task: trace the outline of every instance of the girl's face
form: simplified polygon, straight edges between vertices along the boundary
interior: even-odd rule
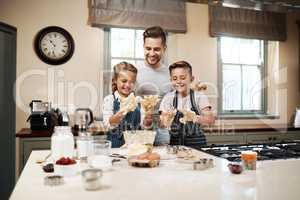
[[[134,90],[134,88],[136,80],[136,74],[130,71],[120,71],[118,75],[116,80],[117,88],[118,91],[121,96],[126,97]]]
[[[191,82],[193,81],[193,77],[190,74],[189,70],[184,68],[176,68],[171,71],[171,82],[174,89],[182,96],[186,96],[188,93],[190,86]]]

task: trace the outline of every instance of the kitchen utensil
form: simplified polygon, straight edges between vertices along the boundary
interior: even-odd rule
[[[86,130],[88,127],[93,121],[93,114],[91,110],[92,109],[86,108],[79,108],[75,110],[75,124],[74,126],[75,130]]]

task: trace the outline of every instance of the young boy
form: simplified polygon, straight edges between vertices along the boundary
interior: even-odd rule
[[[192,67],[188,62],[184,61],[178,61],[169,66],[170,79],[172,86],[175,90],[166,94],[162,100],[160,106],[161,116],[166,116],[172,110],[176,109],[176,114],[171,124],[170,135],[171,139],[170,140],[170,145],[184,145],[196,148],[206,145],[206,139],[203,133],[202,129],[200,125],[207,124],[214,124],[215,118],[211,111],[211,107],[209,103],[208,99],[203,93],[190,89],[190,85],[194,79],[192,75]]]

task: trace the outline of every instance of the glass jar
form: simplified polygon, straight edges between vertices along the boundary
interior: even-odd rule
[[[72,158],[74,155],[74,139],[73,135],[71,131],[71,127],[65,126],[56,126],[54,130],[54,132],[51,137],[51,156],[54,161],[55,161],[61,158],[62,157],[67,157]]]

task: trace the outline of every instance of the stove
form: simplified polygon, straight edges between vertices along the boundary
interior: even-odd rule
[[[237,162],[241,160],[240,156],[242,151],[249,151],[249,150],[257,152],[257,159],[260,160],[266,160],[283,159],[296,158],[300,158],[300,141],[294,141],[294,142],[265,144],[246,144],[224,145],[213,145],[208,147],[204,147],[200,149],[202,151],[209,154],[219,157],[227,159],[227,160]]]

